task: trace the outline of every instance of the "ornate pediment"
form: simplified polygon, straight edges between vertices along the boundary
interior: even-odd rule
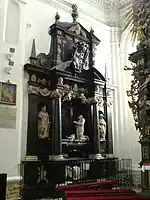
[[[78,23],[74,24],[72,24],[72,25],[69,29],[68,27],[68,31],[77,35],[80,35],[86,38],[87,37],[87,33],[86,32],[83,28],[84,27],[80,27],[82,26]]]
[[[60,21],[60,17],[58,13],[57,12],[55,18],[55,22],[54,24],[50,26],[49,34],[51,35],[51,43],[50,50],[49,54],[41,53],[40,54],[36,56],[35,42],[33,39],[32,51],[30,59],[30,63],[39,67],[41,67],[45,68],[49,70],[54,70],[54,69],[71,73],[74,75],[77,73],[81,73],[81,72],[89,69],[94,66],[95,60],[95,55],[96,45],[98,45],[100,41],[94,34],[93,28],[92,30],[91,28],[90,32],[86,29],[78,22],[76,20],[78,16],[77,7],[76,5],[72,5],[72,14],[73,22],[69,23],[70,22],[62,22]]]
[[[105,81],[101,74],[94,68],[95,60],[95,53],[96,47],[100,41],[94,34],[93,28],[90,32],[81,25],[77,20],[78,15],[77,6],[73,4],[72,7],[72,14],[73,22],[61,22],[60,17],[57,12],[55,18],[55,23],[50,26],[49,34],[51,35],[51,43],[50,50],[49,54],[41,53],[37,56],[36,53],[35,40],[33,40],[32,51],[30,59],[30,63],[34,66],[34,72],[36,68],[39,71],[43,71],[44,73],[58,71],[62,73],[70,74],[71,76],[75,76],[86,79],[90,77],[89,73],[91,68],[95,69],[94,73],[95,79],[101,80]]]
[[[83,26],[78,22],[74,22],[70,23],[66,22],[62,22],[58,20],[50,27],[50,32],[49,30],[50,34],[51,34],[56,27],[57,27],[62,30],[64,31],[62,32],[68,33],[72,35],[72,34],[76,36],[78,39],[78,35],[80,38],[80,36],[88,40],[91,36],[90,32]],[[92,38],[94,39],[97,44],[99,44],[100,40],[93,34],[92,33]]]

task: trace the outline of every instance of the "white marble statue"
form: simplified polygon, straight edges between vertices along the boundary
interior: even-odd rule
[[[105,122],[103,114],[100,114],[99,123],[99,130],[100,138],[101,140],[105,140],[106,134],[106,120]]]
[[[38,122],[38,137],[41,139],[45,138],[49,138],[49,134],[50,124],[49,115],[46,110],[46,105],[44,105],[41,109],[41,110],[38,114],[38,119],[39,117]]]
[[[84,133],[84,128],[85,120],[83,116],[84,115],[80,115],[78,118],[78,121],[73,121],[74,125],[75,123],[76,128],[76,132],[77,140],[79,140],[83,137]]]

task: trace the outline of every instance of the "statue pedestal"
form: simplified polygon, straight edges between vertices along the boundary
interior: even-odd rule
[[[61,161],[66,159],[62,156],[64,155],[51,155],[53,156],[49,156],[49,160],[54,161]]]
[[[38,139],[37,144],[37,155],[40,156],[44,156],[49,155],[52,150],[51,151],[52,147],[52,143],[50,139],[48,138],[44,138],[46,139]]]
[[[106,152],[106,140],[100,140],[100,152],[101,154],[105,154]]]
[[[104,159],[104,158],[100,153],[98,154],[90,154],[89,157],[91,159]]]
[[[107,159],[111,158],[109,159],[115,158],[117,157],[113,154],[105,154],[105,158]]]

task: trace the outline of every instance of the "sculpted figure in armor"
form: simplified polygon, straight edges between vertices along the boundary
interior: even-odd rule
[[[41,139],[45,138],[49,138],[49,134],[50,124],[49,115],[46,110],[46,105],[44,105],[41,109],[41,110],[38,114],[38,119],[39,117],[38,122],[38,137]]]
[[[106,134],[106,122],[104,118],[104,116],[101,112],[100,114],[99,123],[99,130],[100,138],[101,140],[105,140]]]

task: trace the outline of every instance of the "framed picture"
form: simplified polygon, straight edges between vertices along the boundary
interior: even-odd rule
[[[11,82],[4,83],[6,82],[0,82],[0,103],[12,105],[16,105],[16,87],[18,87],[14,84],[9,83]]]

